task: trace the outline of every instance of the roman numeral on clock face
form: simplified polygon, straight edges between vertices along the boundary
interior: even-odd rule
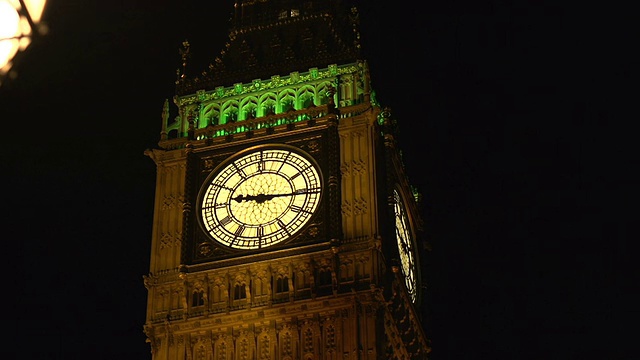
[[[299,206],[295,205],[292,205],[291,208],[292,211],[297,213],[302,212],[309,214],[313,213],[312,212],[304,209]]]
[[[247,176],[243,169],[237,166],[238,165],[234,163],[233,165],[236,170],[238,175],[240,175],[243,179],[247,177]]]
[[[232,220],[230,216],[227,216],[221,219],[220,220],[220,224],[224,226],[225,226],[231,222]]]

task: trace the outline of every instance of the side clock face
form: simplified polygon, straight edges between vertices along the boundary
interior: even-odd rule
[[[416,284],[415,263],[413,241],[411,234],[409,220],[403,200],[397,190],[393,191],[394,199],[395,229],[397,242],[399,251],[400,261],[407,289],[413,302],[416,300]]]
[[[225,246],[240,249],[259,249],[283,242],[293,236],[307,224],[318,207],[322,193],[320,172],[314,162],[300,151],[292,147],[280,146],[255,148],[241,152],[223,164],[209,176],[200,193],[198,210],[203,228],[213,239]]]

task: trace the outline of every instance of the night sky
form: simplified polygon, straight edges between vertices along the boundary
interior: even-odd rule
[[[601,54],[613,54],[621,39],[604,36],[601,24],[559,5],[468,1],[420,2],[420,9],[392,1],[360,1],[361,37],[379,102],[391,109],[400,126],[399,143],[410,180],[424,195],[424,221],[432,249],[428,278],[430,324],[425,324],[432,339],[433,359],[627,359],[625,344],[638,333],[627,291],[638,290],[638,278],[627,274],[631,253],[626,240],[629,214],[620,210],[631,203],[622,188],[633,183],[630,173],[637,163],[626,160],[628,133],[608,131],[615,120],[630,117],[612,103],[614,81],[624,76],[632,61],[618,55],[614,67]],[[36,359],[151,359],[143,330],[147,299],[141,276],[148,275],[156,166],[142,151],[158,146],[163,100],[172,97],[181,41],[188,38],[192,45],[194,74],[201,71],[218,55],[227,38],[233,1],[153,1],[153,5],[138,1],[49,0],[44,17],[51,31],[23,52],[14,68],[18,76],[0,85],[1,144],[4,264],[4,329],[15,346],[15,358]]]

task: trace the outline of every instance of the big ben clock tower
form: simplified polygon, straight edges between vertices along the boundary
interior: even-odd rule
[[[426,242],[418,209],[419,195],[409,184],[394,136],[396,122],[390,111],[376,101],[367,61],[360,54],[359,12],[345,0],[236,0],[227,44],[207,69],[195,78],[180,70],[172,103],[165,102],[159,147],[145,152],[158,165],[149,274],[143,277],[148,296],[145,330],[153,359],[189,360],[428,359],[430,348],[424,321],[425,284],[424,273]],[[183,42],[183,65],[187,66],[190,44]]]

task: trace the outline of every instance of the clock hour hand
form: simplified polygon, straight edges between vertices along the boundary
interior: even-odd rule
[[[263,194],[253,195],[243,195],[241,194],[232,199],[236,201],[236,202],[249,201],[254,201],[257,203],[262,203],[268,200],[271,200],[276,195],[267,195]]]
[[[249,201],[253,200],[257,203],[262,203],[268,200],[270,200],[276,197],[291,196],[302,194],[313,193],[318,192],[318,190],[313,190],[302,189],[291,193],[275,194],[268,194],[246,195],[239,195],[232,199],[236,201],[236,202]]]

